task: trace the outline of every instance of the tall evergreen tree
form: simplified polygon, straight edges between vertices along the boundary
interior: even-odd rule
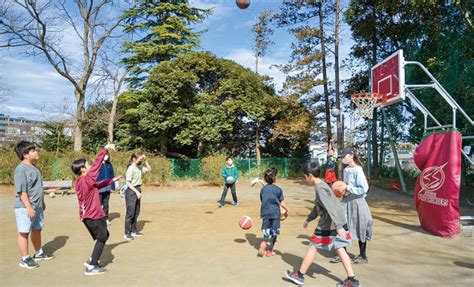
[[[135,87],[140,87],[146,79],[152,67],[160,62],[170,60],[181,54],[188,52],[195,48],[199,45],[200,41],[199,37],[205,31],[194,31],[192,26],[201,22],[210,14],[210,10],[191,7],[188,0],[162,0],[156,1],[142,0],[138,0],[136,5],[125,13],[126,24],[124,29],[126,33],[131,34],[136,40],[124,42],[124,50],[126,54],[124,61],[130,73],[129,83]]]
[[[253,47],[255,54],[255,71],[258,75],[259,59],[265,56],[269,45],[274,44],[269,38],[274,32],[270,24],[271,19],[272,15],[269,11],[265,11],[260,14],[258,21],[257,21],[252,28],[254,35],[254,43]],[[260,126],[259,119],[253,119],[255,122],[255,150],[257,162],[257,165],[260,166],[261,159],[260,146]]]
[[[327,1],[297,1],[296,3],[289,1],[284,1],[278,14],[274,17],[279,27],[289,27],[290,32],[295,36],[296,40],[292,45],[292,51],[289,64],[281,66],[281,70],[288,75],[284,86],[286,95],[298,95],[308,106],[312,108],[316,116],[315,123],[316,127],[315,131],[319,133],[318,127],[325,126],[325,136],[328,142],[332,137],[330,113],[329,84],[327,73],[328,63],[326,51],[330,39],[325,33],[325,21],[330,10]],[[316,87],[323,86],[323,98]]]

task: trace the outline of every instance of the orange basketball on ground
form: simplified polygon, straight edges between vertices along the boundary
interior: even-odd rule
[[[248,216],[242,216],[239,221],[239,225],[242,229],[247,230],[251,228],[253,224],[253,220]]]
[[[347,186],[345,182],[341,181],[337,181],[333,183],[332,188],[335,195],[340,198],[344,196],[345,195]]]
[[[250,0],[236,0],[236,2],[237,6],[241,9],[245,9],[249,7],[250,3]]]
[[[288,215],[288,214],[285,208],[280,207],[280,213],[281,211],[280,220],[283,221],[286,219],[287,219]]]

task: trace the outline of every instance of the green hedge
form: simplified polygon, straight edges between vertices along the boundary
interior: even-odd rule
[[[40,151],[37,166],[40,170],[44,180],[74,180],[74,176],[70,168],[71,164],[75,159],[84,158],[91,162],[96,156],[92,154],[76,153],[72,152],[66,153],[60,153]],[[148,160],[153,170],[153,171],[143,177],[144,184],[165,184],[171,180],[171,164],[167,158],[156,156],[150,156]],[[19,160],[13,150],[0,150],[0,182],[8,184],[13,184],[13,173],[15,168],[18,164]],[[131,152],[111,152],[111,160],[116,175],[125,175],[126,169]]]
[[[183,179],[198,179],[203,180],[213,185],[222,185],[221,170],[225,164],[226,155],[214,155],[201,159],[169,159],[158,156],[148,156],[148,160],[153,170],[153,171],[143,177],[144,184],[164,184],[172,180]],[[307,162],[307,159],[293,158],[262,158],[260,166],[257,166],[257,161],[253,158],[247,159],[233,159],[239,171],[239,178],[251,179],[257,177],[263,178],[263,174],[266,169],[270,167],[274,167],[278,169],[279,178],[301,178],[303,165]],[[70,166],[75,159],[84,158],[90,162],[95,158],[95,154],[75,153],[74,152],[62,153],[48,152],[39,150],[39,154],[40,158],[37,164],[42,173],[44,180],[74,180],[74,176],[71,171]],[[13,150],[0,150],[0,182],[9,184],[13,183],[13,172],[19,161]],[[111,152],[111,160],[116,175],[125,175],[126,169],[131,152]]]
[[[223,183],[223,179],[221,176],[221,171],[225,163],[226,155],[215,155],[211,156],[202,159],[201,166],[201,178],[208,183],[212,185],[220,185]]]

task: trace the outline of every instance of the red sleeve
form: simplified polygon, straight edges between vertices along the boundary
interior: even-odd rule
[[[102,162],[104,158],[108,151],[106,148],[103,148],[98,154],[96,157],[96,158],[92,164],[87,174],[87,176],[95,182],[96,182],[98,177],[101,165]]]
[[[96,183],[97,187],[98,188],[100,189],[101,188],[109,185],[113,183],[114,182],[113,179],[106,179],[101,181],[100,181]]]

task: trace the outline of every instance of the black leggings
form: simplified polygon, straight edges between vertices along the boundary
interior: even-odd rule
[[[103,210],[105,214],[106,219],[108,219],[109,211],[109,207],[110,191],[105,191],[107,192],[103,192],[99,193],[101,201],[101,203]]]
[[[231,184],[225,184],[224,187],[220,202],[220,205],[224,205],[224,203],[229,187],[231,190],[231,192],[234,203],[237,203],[238,201],[236,193],[236,187],[235,183]]]
[[[89,232],[91,236],[95,241],[95,245],[91,257],[90,265],[94,265],[94,266],[98,265],[98,261],[104,249],[105,244],[109,237],[109,233],[107,229],[107,225],[105,217],[100,219],[84,219],[83,222]]]
[[[136,193],[129,188],[125,192],[126,206],[125,229],[125,234],[129,234],[133,232],[138,232],[137,226],[137,222],[141,207],[141,199],[138,199]],[[141,193],[141,188],[139,185],[134,187]]]
[[[367,258],[366,254],[366,250],[367,242],[363,242],[359,241],[358,244],[359,242],[360,256],[365,259]]]

